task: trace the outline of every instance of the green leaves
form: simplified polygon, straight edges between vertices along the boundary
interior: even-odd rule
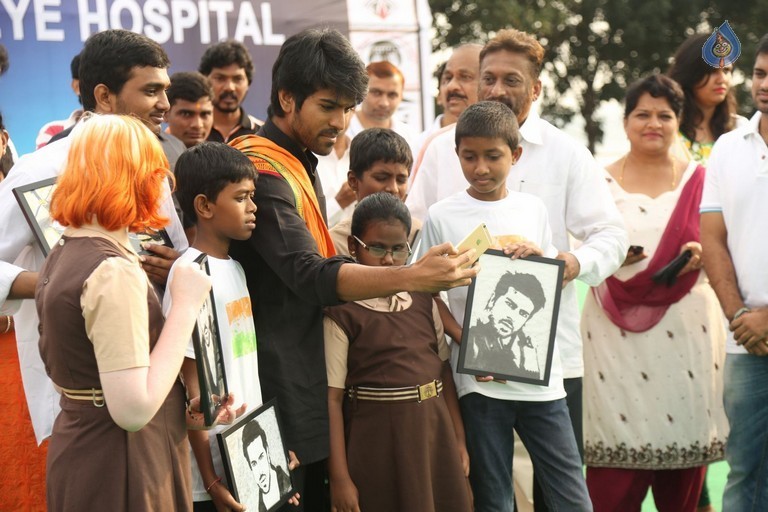
[[[547,51],[545,71],[553,85],[545,88],[543,103],[544,116],[557,124],[562,124],[578,112],[586,119],[585,129],[591,151],[603,135],[594,114],[601,101],[612,99],[622,100],[626,86],[640,76],[667,70],[671,56],[682,41],[695,32],[709,32],[727,18],[743,44],[742,57],[736,65],[750,76],[755,44],[766,30],[764,20],[768,19],[768,3],[751,0],[730,0],[726,2],[711,0],[555,0],[477,0],[470,2],[455,0],[428,0],[432,9],[437,36],[433,46],[437,49],[451,47],[468,42],[484,43],[502,28],[516,28],[536,35]]]

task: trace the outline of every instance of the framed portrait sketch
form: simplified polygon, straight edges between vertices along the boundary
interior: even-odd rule
[[[564,268],[564,261],[533,256],[522,259],[511,259],[500,250],[489,250],[479,258],[481,271],[469,286],[457,372],[545,386],[549,384]]]
[[[55,189],[57,177],[47,179],[12,189],[25,218],[31,229],[42,252],[46,257],[61,237],[65,228],[50,218],[50,200]],[[129,233],[129,239],[134,249],[138,254],[151,254],[140,246],[142,242],[149,242],[173,248],[173,244],[165,229],[156,231],[135,233]]]
[[[288,467],[289,461],[288,452],[285,446],[276,401],[274,399],[259,408],[243,416],[233,425],[216,435],[222,454],[226,475],[234,498],[249,510],[270,512],[276,510],[293,495],[293,485]]]
[[[204,415],[205,426],[209,426],[213,424],[223,400],[227,397],[228,391],[224,367],[220,334],[213,293],[211,289],[200,311],[192,336],[200,389],[200,408]],[[207,255],[203,253],[194,260],[209,276],[210,272],[207,259]]]

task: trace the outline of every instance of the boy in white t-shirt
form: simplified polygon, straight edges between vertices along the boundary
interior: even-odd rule
[[[447,291],[449,311],[440,307],[445,330],[453,340],[452,360],[462,416],[465,423],[467,446],[470,458],[470,479],[474,495],[475,512],[512,512],[513,502],[511,477],[514,443],[513,430],[516,430],[530,454],[550,509],[579,511],[592,510],[565,399],[562,364],[555,344],[549,383],[547,387],[517,382],[495,381],[489,377],[476,377],[455,372],[467,297],[467,287]],[[481,102],[471,106],[462,113],[456,127],[456,149],[464,175],[469,184],[468,189],[431,206],[423,231],[422,251],[448,241],[456,245],[480,223],[485,223],[498,246],[513,258],[535,255],[555,257],[558,251],[553,245],[546,207],[537,196],[508,190],[506,184],[511,167],[520,158],[519,130],[515,115],[506,105],[498,102]],[[497,323],[512,322],[513,314],[507,319],[496,319]],[[510,302],[509,309],[518,307]]]
[[[259,406],[262,402],[258,370],[257,343],[250,298],[243,269],[240,264],[228,256],[230,240],[247,240],[255,227],[257,206],[252,201],[258,176],[251,162],[242,152],[221,143],[204,142],[189,149],[180,156],[176,164],[177,197],[185,217],[195,224],[195,238],[191,246],[177,261],[192,261],[202,253],[207,254],[228,388],[237,402],[232,405],[241,413]],[[215,427],[207,431],[188,431],[193,457],[192,467],[194,512],[222,509],[241,510],[241,505],[235,501],[225,480],[222,458],[215,435],[224,427]],[[198,397],[200,393],[194,350],[191,341],[182,368],[187,394],[190,399]],[[165,294],[164,311],[170,307],[170,294]],[[168,280],[169,284],[174,276],[173,267]]]

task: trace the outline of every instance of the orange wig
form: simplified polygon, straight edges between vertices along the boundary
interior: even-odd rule
[[[148,229],[158,229],[168,224],[168,219],[160,215],[159,208],[164,191],[163,183],[170,175],[168,162],[157,137],[137,118],[120,115],[94,115],[70,136],[74,138],[63,173],[59,177],[51,202],[51,217],[64,226],[80,227],[85,224],[97,223],[107,230],[113,231],[125,228],[131,231],[142,231]]]

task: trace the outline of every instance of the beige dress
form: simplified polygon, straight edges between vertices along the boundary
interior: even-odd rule
[[[643,333],[625,332],[611,322],[589,292],[585,302],[581,326],[584,343],[584,431],[585,461],[588,466],[639,469],[676,469],[700,466],[722,458],[728,427],[722,404],[725,333],[722,315],[715,295],[703,271],[689,294],[670,307],[658,325]],[[615,180],[608,178],[610,189],[627,226],[630,243],[643,246],[649,257],[638,263],[619,269],[615,275],[619,280],[626,280],[645,268],[653,256],[665,228],[685,184],[697,166],[693,162],[685,172],[678,187],[655,198],[624,191]]]

